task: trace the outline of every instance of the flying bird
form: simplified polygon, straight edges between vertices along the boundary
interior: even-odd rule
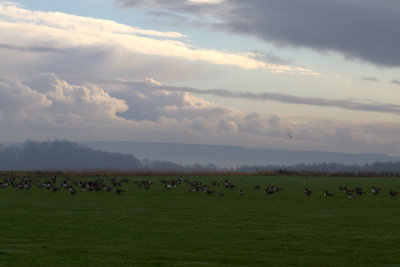
[[[287,134],[290,139],[294,137],[295,134],[293,134],[289,132],[287,132]]]

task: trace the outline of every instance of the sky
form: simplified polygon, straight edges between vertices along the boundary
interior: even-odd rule
[[[68,1],[22,0],[0,2],[0,143],[19,142],[27,139],[39,141],[61,139],[73,141],[126,141],[232,145],[253,148],[326,151],[356,153],[383,153],[400,156],[400,4],[398,0],[267,0],[74,0]]]

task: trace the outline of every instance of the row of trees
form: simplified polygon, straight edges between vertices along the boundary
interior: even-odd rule
[[[355,176],[360,175],[364,176],[369,175],[382,175],[386,176],[391,175],[396,175],[400,174],[400,162],[377,162],[372,164],[358,165],[348,165],[336,163],[327,163],[323,163],[305,164],[299,164],[291,166],[260,165],[256,166],[242,166],[235,169],[235,171],[240,172],[265,173],[284,174],[293,174],[297,175],[300,174],[308,175],[312,174],[323,175],[342,175]]]
[[[160,161],[140,160],[129,154],[114,153],[95,150],[77,143],[66,141],[38,142],[32,141],[25,141],[22,145],[0,146],[0,170],[46,170],[50,171],[65,170],[75,170],[79,171],[92,170],[112,170],[142,172],[150,171],[157,172],[181,172],[196,171],[200,172],[217,170],[216,166],[212,165],[203,166],[198,164],[190,166],[184,166],[166,161]]]

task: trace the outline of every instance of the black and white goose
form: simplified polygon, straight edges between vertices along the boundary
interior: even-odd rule
[[[326,190],[325,189],[324,196],[324,197],[328,197],[335,196],[335,194],[331,193],[330,193]]]
[[[374,186],[372,186],[371,191],[372,194],[376,195],[380,192],[381,188]]]
[[[390,188],[389,193],[391,196],[398,196],[398,192],[391,189]]]
[[[312,192],[313,191],[309,190],[306,186],[305,189],[304,193],[308,196],[311,196]]]

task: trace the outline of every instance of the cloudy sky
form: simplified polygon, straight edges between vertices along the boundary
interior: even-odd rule
[[[15,2],[0,0],[0,143],[34,140],[67,139],[73,141],[131,141],[237,145],[250,148],[338,151],[343,152],[376,152],[400,156],[400,1],[395,0],[170,0],[23,0]],[[288,133],[295,134],[290,139]]]

